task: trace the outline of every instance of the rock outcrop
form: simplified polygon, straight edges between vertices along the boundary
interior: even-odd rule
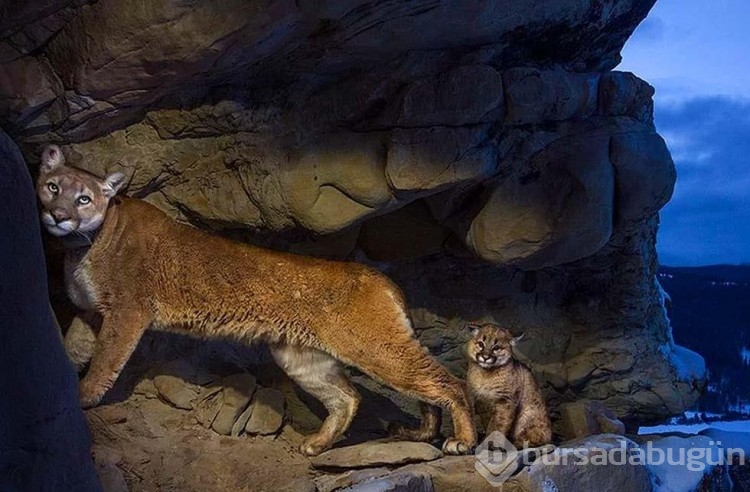
[[[425,461],[431,461],[443,456],[441,451],[427,443],[415,442],[385,442],[381,443],[369,443],[330,450],[310,459],[312,464],[315,468],[328,469],[372,468],[378,466],[392,466]]]
[[[5,203],[0,209],[0,268],[3,273],[0,279],[0,375],[0,490],[70,490],[93,491],[101,489],[91,456],[89,431],[78,403],[75,373],[63,350],[56,321],[49,306],[40,231],[32,184],[26,166],[18,149],[0,129],[0,194]]]
[[[598,0],[591,2],[474,1],[344,2],[218,0],[214,2],[39,0],[21,3],[0,25],[0,120],[31,161],[49,141],[62,145],[72,164],[99,174],[121,169],[129,176],[128,194],[149,200],[181,220],[240,239],[301,253],[371,262],[393,277],[407,292],[419,337],[451,368],[461,374],[464,321],[494,320],[529,336],[518,352],[536,373],[552,406],[582,398],[601,401],[625,422],[654,420],[680,412],[695,401],[706,375],[701,358],[674,345],[655,273],[657,212],[671,197],[676,174],[669,151],[652,124],[652,87],[632,74],[614,71],[622,45],[653,4],[653,0]]]
[[[649,467],[644,465],[643,458],[645,451],[634,442],[622,436],[604,434],[562,443],[558,449],[527,449],[513,456],[504,454],[500,451],[462,457],[445,457],[395,468],[372,468],[319,477],[317,483],[319,490],[326,492],[337,490],[388,490],[450,492],[458,490],[486,491],[503,490],[518,492],[552,492],[570,490],[620,490],[630,492],[680,490],[705,490],[697,488],[668,488],[675,483],[659,483]],[[686,472],[686,466],[675,466],[674,473]],[[399,487],[387,488],[392,484],[404,484]],[[696,484],[703,474],[696,473]]]

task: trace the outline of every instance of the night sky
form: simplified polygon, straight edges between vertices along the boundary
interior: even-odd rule
[[[677,167],[678,179],[673,199],[662,211],[658,247],[661,263],[667,265],[697,265],[750,263],[750,27],[750,0],[658,0],[655,7],[628,42],[623,52],[623,62],[617,69],[634,73],[655,86],[655,120],[657,129],[667,142]]]

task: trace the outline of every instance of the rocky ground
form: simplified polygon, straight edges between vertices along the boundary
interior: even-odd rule
[[[93,453],[107,490],[163,490],[186,491],[223,490],[252,491],[275,490],[316,490],[315,480],[326,480],[327,475],[297,450],[304,436],[315,431],[321,423],[322,409],[297,391],[274,365],[261,365],[253,369],[258,379],[248,373],[235,374],[222,378],[213,374],[185,374],[186,364],[180,362],[163,366],[134,384],[127,376],[139,377],[130,372],[104,404],[86,412],[93,434]],[[389,400],[360,387],[367,400],[352,427],[350,437],[337,444],[347,446],[365,440],[386,438],[385,425],[387,419],[411,419]],[[403,443],[404,449],[389,450],[387,462],[398,462],[398,452],[404,454],[403,462],[419,461],[419,453],[414,457],[409,443]],[[344,467],[368,468],[368,461],[346,453],[351,462]],[[423,445],[435,452],[421,459],[435,459],[441,455],[433,446]],[[369,466],[383,465],[375,460]],[[125,400],[121,397],[132,390]]]
[[[234,372],[228,367],[199,368],[180,359],[150,367],[136,356],[136,363],[130,366],[103,404],[86,412],[92,430],[94,461],[106,492],[141,491],[308,491],[331,492],[337,490],[370,491],[468,491],[497,490],[526,492],[575,490],[668,491],[729,491],[734,483],[746,476],[746,466],[725,467],[710,463],[721,451],[708,436],[622,436],[624,428],[611,411],[594,402],[566,406],[560,423],[568,434],[581,436],[540,449],[524,450],[517,456],[505,454],[488,456],[491,451],[481,444],[474,455],[458,457],[445,456],[439,451],[440,442],[418,443],[395,441],[385,431],[388,422],[401,419],[415,423],[416,405],[355,373],[354,378],[365,399],[348,435],[322,455],[308,459],[297,450],[305,435],[315,432],[324,416],[321,406],[304,394],[273,364],[258,363],[245,372]],[[665,465],[653,466],[645,462],[593,465],[595,459],[620,448],[630,454],[649,447],[682,451],[694,446],[713,450],[716,455],[698,458],[706,467],[700,470]],[[590,459],[590,463],[574,463],[575,452]],[[502,489],[495,488],[495,480],[506,481]],[[442,433],[451,433],[448,418]]]
[[[106,488],[113,490],[173,490],[178,491],[231,490],[316,490],[314,480],[324,476],[298,449],[304,436],[317,430],[325,416],[322,406],[299,390],[273,363],[263,363],[264,354],[236,348],[238,355],[262,362],[251,367],[249,372],[238,372],[235,363],[208,363],[206,369],[198,369],[181,359],[156,364],[148,360],[152,344],[162,340],[158,335],[147,339],[102,405],[86,412],[93,434],[93,454]],[[347,446],[367,441],[387,438],[386,425],[391,420],[406,420],[415,423],[416,403],[403,402],[405,412],[390,399],[372,391],[377,385],[367,378],[354,376],[364,399],[360,412],[352,425],[349,437],[336,445]],[[217,350],[225,354],[229,348],[219,345],[205,349],[200,355]],[[367,467],[367,460],[357,460],[356,468]],[[193,341],[183,339],[182,343],[192,346]]]
[[[147,398],[136,398],[130,401],[104,406],[87,412],[94,438],[93,453],[105,490],[159,491],[194,491],[217,490],[253,491],[262,490],[315,490],[312,480],[314,473],[309,461],[295,450],[300,441],[300,435],[287,426],[278,436],[240,437],[222,436],[204,427],[189,413]]]

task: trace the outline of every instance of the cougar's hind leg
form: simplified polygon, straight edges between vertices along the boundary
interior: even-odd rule
[[[397,390],[413,396],[427,403],[445,408],[451,413],[454,426],[455,437],[447,438],[443,445],[443,451],[447,454],[466,454],[476,445],[476,433],[472,416],[472,407],[465,384],[432,359],[415,340],[411,339],[396,350],[409,355],[410,362],[405,367],[398,363],[395,358],[387,358],[383,361],[375,361],[372,365],[361,367],[365,372],[369,372],[374,376]]]
[[[341,364],[331,356],[316,349],[285,345],[271,346],[271,351],[277,363],[300,387],[320,401],[328,411],[328,415],[317,433],[307,437],[299,449],[304,455],[313,456],[319,454],[329,448],[349,427],[359,405],[360,396],[347,377]]]
[[[436,362],[412,336],[411,331],[402,325],[378,326],[379,340],[367,340],[368,330],[363,329],[353,333],[362,333],[362,339],[354,343],[350,340],[347,342],[335,337],[325,341],[344,362],[352,364],[369,375],[399,391],[432,405],[440,406],[451,412],[456,436],[445,441],[443,449],[446,454],[466,454],[476,445],[476,433],[472,416],[472,406],[464,382],[450,374],[446,369]]]
[[[388,430],[390,434],[394,437],[405,440],[429,442],[437,437],[442,421],[442,416],[440,407],[423,402],[420,403],[421,416],[422,420],[419,428],[413,429],[409,428],[398,422],[391,423]]]

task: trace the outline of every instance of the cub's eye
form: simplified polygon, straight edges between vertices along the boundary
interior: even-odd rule
[[[477,341],[476,344],[478,347],[478,348],[483,350],[485,346],[484,342],[480,341]]]
[[[53,183],[48,183],[47,186],[48,189],[51,193],[56,194],[59,192],[59,189],[57,185]]]
[[[492,348],[492,352],[498,352],[500,349],[501,348],[497,345],[494,345]]]
[[[91,199],[89,196],[83,195],[77,198],[77,204],[80,205],[86,205],[90,203],[91,203]]]

